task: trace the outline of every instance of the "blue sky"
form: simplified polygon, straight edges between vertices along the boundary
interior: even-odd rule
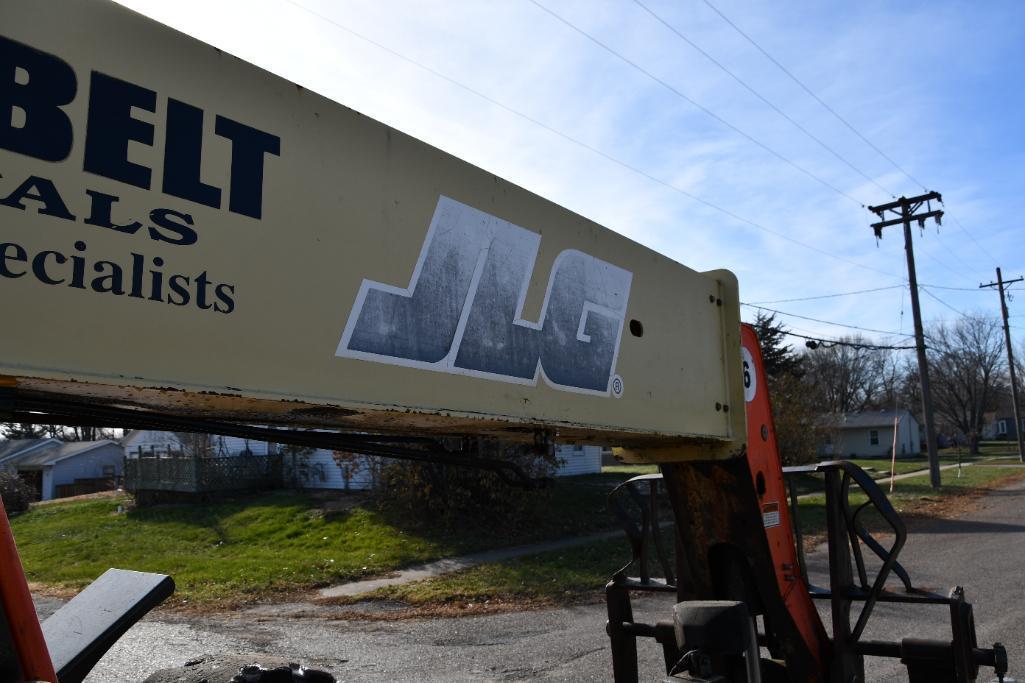
[[[906,272],[900,228],[889,228],[878,246],[868,225],[875,218],[858,204],[884,204],[893,195],[922,193],[922,188],[865,143],[700,0],[500,0],[352,1],[300,0],[200,1],[120,0],[124,4],[506,178],[698,270],[726,267],[738,274],[743,302],[771,301],[901,285]],[[943,194],[948,214],[938,232],[934,224],[914,233],[924,320],[952,319],[958,311],[999,315],[997,294],[973,290],[1001,265],[1006,278],[1025,274],[1025,251],[1020,247],[1025,211],[1025,135],[1021,125],[1025,91],[1025,4],[1018,2],[837,2],[709,0],[720,11],[918,182]],[[853,296],[765,305],[790,313],[879,330],[910,333],[912,326],[907,291],[895,288]],[[658,20],[662,19],[822,142],[813,140]],[[782,317],[794,331],[832,338],[851,331],[805,319]],[[1010,304],[1014,337],[1025,338],[1025,296]],[[872,339],[896,341],[898,337],[868,332]],[[619,59],[580,30],[632,62]],[[693,198],[724,208],[732,217]]]

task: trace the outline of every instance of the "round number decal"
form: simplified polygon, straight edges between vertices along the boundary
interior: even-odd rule
[[[744,387],[745,401],[750,402],[754,399],[757,389],[757,376],[755,366],[752,355],[746,347],[742,347],[742,366]]]

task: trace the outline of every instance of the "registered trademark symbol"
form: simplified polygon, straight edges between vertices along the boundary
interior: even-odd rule
[[[612,381],[612,393],[614,397],[619,398],[622,396],[624,388],[623,385],[623,381],[620,376],[616,375]]]

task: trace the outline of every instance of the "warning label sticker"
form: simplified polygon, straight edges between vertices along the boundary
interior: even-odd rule
[[[763,524],[765,528],[775,527],[780,525],[780,521],[779,502],[769,502],[762,505]]]

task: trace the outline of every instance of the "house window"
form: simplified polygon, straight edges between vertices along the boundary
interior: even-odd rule
[[[998,435],[1005,435],[1008,433],[1006,420],[999,420],[997,428]]]
[[[106,465],[102,467],[102,476],[107,477],[111,477],[115,476],[116,471],[115,466],[111,465]]]
[[[870,445],[879,445],[879,435],[877,430],[870,430]]]

